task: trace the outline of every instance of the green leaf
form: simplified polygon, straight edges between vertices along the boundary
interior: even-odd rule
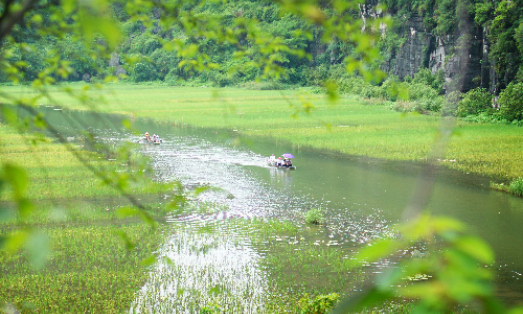
[[[2,249],[6,251],[8,254],[12,254],[19,250],[24,244],[29,235],[27,231],[19,231],[6,236],[3,240]]]
[[[175,265],[175,264],[169,257],[165,256],[163,256],[162,259],[165,264],[171,267],[174,267]]]
[[[15,110],[11,109],[11,108],[6,106],[2,106],[0,109],[1,109],[1,113],[3,120],[3,122],[5,122],[12,125],[16,125],[18,122],[18,117]]]
[[[140,264],[145,267],[149,267],[155,264],[156,262],[156,257],[153,255],[151,255],[149,256],[143,260],[142,260]]]
[[[352,267],[361,266],[361,262],[373,262],[385,257],[393,253],[401,247],[401,244],[397,241],[392,240],[388,239],[383,239],[385,240],[380,240],[372,244],[371,246],[364,248],[357,253],[352,261]]]
[[[506,313],[509,314],[523,314],[523,307],[517,307],[515,308],[511,309]],[[498,313],[500,313],[499,311]]]
[[[2,176],[4,180],[8,182],[11,186],[13,190],[14,197],[17,199],[22,198],[25,193],[27,188],[29,184],[28,177],[26,172],[23,168],[10,163],[5,163],[2,168]]]
[[[477,237],[471,236],[463,237],[458,240],[453,245],[458,249],[474,258],[481,263],[486,264],[490,264],[494,263],[495,259],[494,253],[488,244],[481,239]]]
[[[86,39],[90,41],[94,39],[96,35],[101,35],[107,40],[110,51],[114,50],[121,40],[121,32],[115,21],[111,19],[106,2],[100,0],[91,7],[81,7],[78,12],[78,20],[82,28],[82,32]]]
[[[373,306],[381,303],[384,301],[393,297],[393,294],[389,291],[381,291],[373,287],[367,290],[360,294],[356,294],[356,295],[343,301],[337,306],[334,309],[330,314],[341,314],[352,313],[360,311],[364,308]]]
[[[127,251],[131,251],[135,249],[135,245],[134,244],[127,234],[123,231],[119,230],[114,232],[119,236],[119,237],[125,245]]]
[[[130,217],[137,217],[141,219],[142,221],[151,226],[154,227],[156,226],[156,222],[151,215],[139,209],[131,207],[122,207],[117,210],[117,215],[123,218]]]

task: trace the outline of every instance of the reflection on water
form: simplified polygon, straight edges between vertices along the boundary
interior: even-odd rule
[[[191,221],[174,219],[173,223],[172,234],[168,234],[168,240],[161,250],[159,264],[151,271],[149,280],[140,291],[136,301],[132,304],[131,313],[201,313],[203,309],[220,308],[219,312],[232,313],[257,313],[263,306],[267,289],[266,275],[260,270],[258,262],[259,256],[251,247],[243,234],[242,230],[235,230],[226,223],[218,223],[214,221]],[[209,228],[209,224],[215,224],[211,233],[201,231]]]
[[[185,186],[192,187],[201,184],[210,184],[223,190],[216,192],[210,192],[200,195],[195,204],[212,202],[218,210],[210,213],[191,213],[171,218],[172,234],[168,233],[166,243],[161,249],[160,256],[168,258],[151,271],[150,278],[141,291],[131,310],[136,313],[143,312],[195,313],[206,307],[218,306],[221,310],[230,313],[257,313],[262,308],[267,298],[267,275],[259,265],[260,255],[251,247],[247,234],[253,231],[242,228],[231,228],[234,224],[231,218],[248,219],[255,217],[272,217],[286,214],[291,215],[301,208],[301,200],[279,189],[259,182],[245,166],[265,167],[265,158],[250,153],[212,145],[206,141],[196,137],[172,137],[160,147],[147,147],[146,153],[153,157],[158,174],[165,180],[181,179]]]

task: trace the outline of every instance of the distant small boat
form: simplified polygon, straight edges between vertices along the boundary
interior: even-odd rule
[[[159,139],[161,140],[155,141],[149,141],[144,138],[143,137],[142,142],[143,144],[156,145],[161,145],[163,142],[163,140]]]
[[[296,167],[294,166],[287,166],[281,165],[283,166],[277,166],[277,162],[276,161],[272,161],[268,160],[267,162],[269,166],[277,167],[278,169],[287,170],[296,170]]]

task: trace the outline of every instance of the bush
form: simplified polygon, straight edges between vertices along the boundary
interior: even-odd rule
[[[519,196],[523,196],[523,177],[522,179],[521,177],[516,179],[511,182],[508,188],[509,192],[515,195]]]
[[[215,86],[223,87],[233,85],[234,83],[233,79],[230,75],[226,74],[223,74],[217,71],[213,71],[209,73],[209,79],[213,82]]]
[[[341,79],[338,83],[338,85],[339,93],[344,94],[353,94],[362,95],[363,88],[364,90],[368,84],[365,82],[363,78],[359,77],[349,77],[347,78]]]
[[[368,85],[363,88],[362,89],[360,95],[366,98],[378,98],[387,99],[387,91],[382,87],[380,86]]]
[[[181,80],[181,79],[178,74],[179,73],[179,69],[178,68],[174,68],[170,70],[166,76],[165,75],[164,81],[170,85],[178,85]]]
[[[484,88],[477,88],[471,90],[463,95],[463,99],[458,103],[457,113],[456,111],[457,116],[464,117],[470,115],[478,115],[481,113],[490,111],[492,108],[492,95]]]
[[[507,88],[500,93],[499,101],[500,109],[501,116],[505,119],[509,121],[518,120],[518,121],[523,120],[523,83],[514,84],[510,83]]]
[[[441,112],[443,116],[455,116],[457,115],[458,105],[462,98],[462,93],[458,91],[453,91],[447,95],[444,102],[443,103]]]
[[[299,312],[302,314],[322,314],[326,313],[336,304],[339,299],[339,294],[334,293],[327,295],[320,295],[313,298],[309,298],[307,294],[302,297],[299,302],[301,311]]]
[[[320,225],[323,221],[323,215],[321,211],[321,209],[311,209],[305,213],[305,221],[308,223]]]
[[[428,86],[433,89],[438,93],[436,94],[442,94],[443,90],[444,78],[444,74],[442,70],[438,71],[436,74],[432,74],[431,70],[427,68],[421,68],[411,81],[415,84],[420,84]]]
[[[418,100],[419,106],[422,110],[427,111],[435,112],[439,112],[442,107],[444,102],[444,98],[442,96],[439,96],[435,97],[425,97]]]
[[[386,99],[392,101],[396,101],[398,98],[398,96],[401,96],[401,91],[399,90],[404,84],[400,84],[399,79],[395,76],[391,75],[393,76],[390,76],[384,81],[382,85],[382,89],[384,90],[386,95]]]
[[[419,83],[409,84],[405,84],[408,92],[408,99],[411,100],[419,100],[425,98],[435,98],[439,96],[439,93],[434,89],[428,85]]]
[[[309,84],[314,85],[321,86],[329,77],[329,67],[324,64],[319,65],[321,66],[316,67],[312,67],[308,69],[304,70],[305,81]]]
[[[270,81],[262,82],[262,84],[260,86],[260,90],[284,90],[286,86],[277,81],[272,81],[272,80]]]
[[[135,64],[133,70],[131,77],[131,78],[134,82],[138,82],[153,81],[158,79],[158,74],[156,69],[153,64],[140,62]]]

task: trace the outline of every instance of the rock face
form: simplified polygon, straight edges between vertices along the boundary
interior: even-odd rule
[[[448,34],[438,36],[423,23],[423,17],[415,12],[410,12],[409,16],[395,16],[401,26],[394,29],[402,42],[396,49],[389,54],[382,67],[384,71],[395,75],[402,79],[408,76],[412,77],[422,68],[430,68],[434,74],[443,70],[447,89],[467,91],[478,86],[488,88],[495,94],[496,78],[492,62],[488,60],[489,45],[486,30],[474,28],[474,21],[460,21],[460,29]],[[376,0],[366,0],[365,9],[367,18],[373,18],[373,9],[380,3]],[[398,13],[385,12],[385,14],[393,15]]]
[[[121,66],[120,61],[120,56],[118,55],[119,54],[115,52],[111,54],[111,58],[109,61],[109,67],[113,67],[114,69],[114,75],[118,76],[123,74],[124,75],[128,74],[127,73],[125,69]]]
[[[407,20],[404,26],[401,30],[400,36],[404,38],[404,43],[399,48],[395,55],[391,55],[393,59],[389,61],[389,64],[394,65],[388,71],[402,79],[408,76],[413,77],[418,72],[421,67],[428,67],[428,60],[430,52],[427,48],[433,46],[431,44],[434,39],[432,37],[423,27],[422,18],[416,15],[414,15]]]
[[[454,33],[443,36],[436,36],[424,26],[421,16],[415,14],[407,18],[404,25],[400,30],[399,36],[405,40],[392,57],[386,64],[391,66],[386,70],[402,79],[408,75],[412,77],[423,67],[431,69],[434,74],[440,71],[444,72],[447,89],[456,89],[464,92],[478,86],[489,87],[488,44],[482,31],[472,28],[465,34]]]

